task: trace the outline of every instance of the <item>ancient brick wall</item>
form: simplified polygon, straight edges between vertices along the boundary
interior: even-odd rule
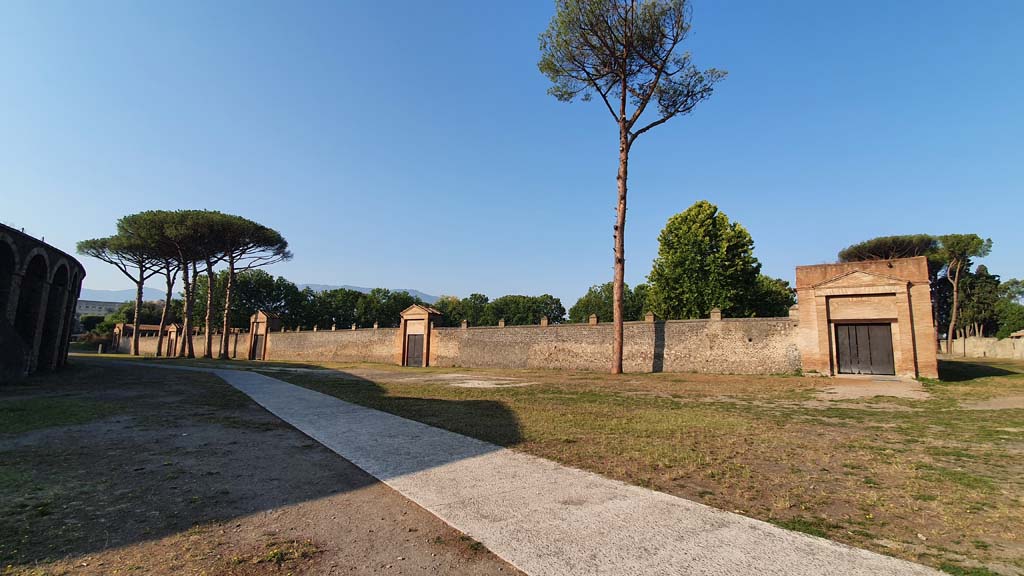
[[[800,368],[800,357],[795,338],[795,321],[788,318],[756,319],[699,320],[626,323],[624,331],[624,370],[628,372],[648,372],[655,371],[758,374],[797,372]],[[435,328],[431,340],[431,365],[445,367],[546,368],[606,371],[610,365],[613,330],[611,322],[596,325],[578,324],[467,328]]]
[[[396,347],[400,345],[397,339],[398,330],[394,328],[371,329],[353,330],[285,332],[270,332],[268,342],[266,360],[352,362],[395,363]]]

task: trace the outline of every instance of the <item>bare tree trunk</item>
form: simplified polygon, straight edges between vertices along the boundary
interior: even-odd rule
[[[228,271],[225,290],[224,306],[222,324],[222,333],[219,357],[222,359],[229,359],[229,353],[230,313],[232,301],[232,293],[235,276],[235,264],[233,256],[229,254],[228,261]]]
[[[131,355],[135,356],[139,356],[139,340],[140,314],[142,306],[144,283],[144,269],[140,267],[139,276],[136,284],[137,290],[134,309],[133,330],[131,348]]]
[[[195,358],[193,334],[194,330],[192,323],[191,313],[194,309],[195,301],[195,282],[198,277],[198,268],[196,262],[191,263],[192,282],[187,297],[189,304],[190,316],[188,320],[189,327],[185,334],[186,340],[187,358]]]
[[[167,318],[171,312],[171,299],[174,294],[174,279],[178,274],[170,260],[164,261],[164,276],[167,280],[167,292],[164,296],[164,309],[160,314],[160,330],[157,336],[157,357],[163,356],[164,352],[164,332],[167,328]]]
[[[216,276],[213,270],[213,265],[211,261],[207,259],[206,264],[206,273],[208,286],[206,298],[206,309],[204,327],[204,340],[205,346],[203,354],[203,358],[213,358],[212,348],[213,342],[212,324],[213,320],[213,305],[214,299],[213,295],[216,281]]]
[[[627,186],[629,143],[629,135],[625,125],[620,125],[619,167],[617,177],[618,199],[616,224],[614,230],[614,255],[613,304],[613,358],[611,370],[611,374],[621,374],[623,370],[624,326],[624,267],[625,263],[624,250],[624,232],[626,216]]]
[[[192,343],[192,331],[193,291],[194,287],[191,276],[188,263],[182,264],[183,291],[183,307],[182,330],[180,337],[180,346],[178,356],[183,357],[194,358],[194,353]]]
[[[947,269],[947,278],[952,284],[952,305],[950,321],[947,336],[947,354],[952,353],[952,342],[954,337],[956,324],[958,319],[959,289],[959,283],[960,273],[962,265],[957,259],[950,263],[950,268],[955,262],[955,275],[951,280]]]

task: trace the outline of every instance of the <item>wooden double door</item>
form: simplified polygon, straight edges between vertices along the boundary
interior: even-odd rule
[[[869,324],[836,324],[836,337],[838,372],[844,374],[895,375],[891,323],[871,323]]]
[[[423,360],[424,342],[424,334],[407,334],[406,357],[405,366],[418,367],[424,366]]]

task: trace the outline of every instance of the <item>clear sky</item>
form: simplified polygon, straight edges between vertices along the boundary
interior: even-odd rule
[[[110,234],[118,216],[145,209],[206,208],[242,214],[280,230],[290,242],[296,258],[270,270],[297,282],[414,288],[434,294],[554,293],[569,307],[589,285],[611,280],[617,128],[598,102],[563,104],[546,94],[547,80],[537,71],[538,37],[553,13],[551,1],[331,2],[56,2],[8,0],[0,6],[0,221],[16,225],[71,253],[77,240]],[[873,236],[903,233],[977,232],[994,240],[989,269],[1005,278],[1024,276],[1024,3],[1017,0],[865,2],[694,0],[690,49],[698,66],[726,68],[730,75],[696,112],[642,136],[633,149],[626,239],[628,283],[643,282],[657,249],[657,236],[668,217],[706,198],[751,230],[765,273],[793,280],[795,265],[834,261],[838,249]],[[88,289],[119,289],[131,286],[112,267],[86,260]]]

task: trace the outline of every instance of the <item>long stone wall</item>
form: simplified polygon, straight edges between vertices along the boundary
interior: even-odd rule
[[[650,372],[655,371],[754,374],[787,373],[800,371],[800,356],[795,337],[795,321],[788,318],[700,320],[626,323],[624,330],[624,370],[628,372]],[[431,341],[430,365],[445,367],[542,368],[593,370],[607,370],[611,360],[613,324],[577,324],[466,328],[435,328]]]
[[[401,344],[398,340],[398,329],[392,328],[368,329],[354,330],[285,332],[273,332],[269,334],[266,360],[354,362],[395,363],[398,356],[396,349]]]
[[[229,345],[229,357],[237,359],[248,359],[249,353],[250,333],[232,333]],[[156,356],[157,336],[140,336],[139,341],[140,356]],[[200,334],[193,337],[194,354],[198,357],[203,357],[205,350],[205,337]],[[120,338],[116,352],[130,354],[131,335]],[[215,334],[213,340],[214,355],[218,355],[221,338],[221,334]],[[168,344],[167,336],[165,336],[163,343],[165,351]]]
[[[801,367],[796,335],[797,321],[790,318],[691,320],[625,323],[624,370],[628,372],[684,372],[758,374],[791,373],[799,371]],[[441,367],[536,368],[604,371],[608,369],[611,359],[613,327],[611,323],[459,328],[433,328],[430,340],[430,365]],[[325,331],[270,332],[265,360],[313,362],[366,362],[395,364],[401,356],[401,342],[398,328]],[[249,334],[238,334],[237,358],[248,358]],[[156,337],[141,337],[140,348],[144,355],[154,356]],[[196,356],[203,353],[203,338],[196,335],[194,342]],[[131,340],[123,337],[122,348]]]
[[[1019,359],[1024,360],[1024,339],[1016,338],[1008,338],[1000,340],[995,338],[968,337],[954,340],[951,355],[956,357]]]

